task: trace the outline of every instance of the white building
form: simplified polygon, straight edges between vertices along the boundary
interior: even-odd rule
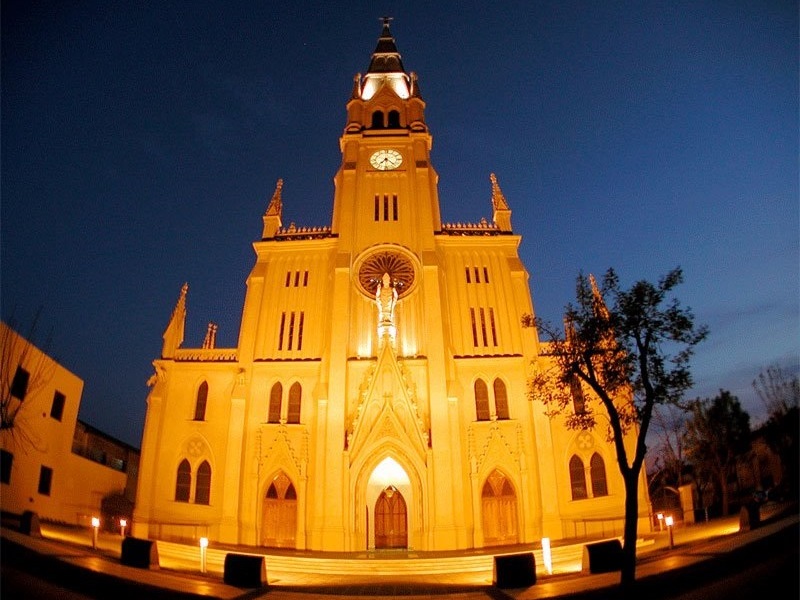
[[[139,454],[137,450],[78,420],[83,381],[4,323],[0,321],[0,397],[3,413],[0,434],[0,497],[3,513],[21,514],[26,511],[36,512],[40,519],[76,525],[90,525],[92,516],[101,517],[103,500],[132,499]]]

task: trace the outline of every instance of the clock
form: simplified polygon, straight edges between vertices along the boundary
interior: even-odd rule
[[[382,149],[373,153],[370,158],[370,162],[373,167],[380,170],[392,170],[398,168],[401,164],[403,159],[401,154],[397,150],[389,149]]]

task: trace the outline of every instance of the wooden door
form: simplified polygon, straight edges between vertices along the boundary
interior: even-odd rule
[[[407,548],[407,506],[402,494],[391,485],[380,494],[375,506],[375,549]]]
[[[515,493],[509,482],[499,471],[495,470],[490,474],[485,483],[482,492],[482,507],[484,542],[484,546],[492,546],[518,543],[517,512],[517,505]]]
[[[264,501],[263,510],[262,535],[262,545],[272,547],[278,547],[295,548],[297,517],[297,496],[294,486],[285,474],[281,473],[273,480],[268,488]]]

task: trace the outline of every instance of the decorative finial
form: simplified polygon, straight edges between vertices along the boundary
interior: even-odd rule
[[[589,274],[589,280],[593,298],[593,303],[596,314],[606,319],[610,316],[601,292],[600,291],[595,278],[593,274]]]
[[[508,205],[499,185],[495,174],[491,172],[490,177],[492,188],[492,202],[494,210],[508,210]]]
[[[282,193],[283,179],[279,178],[277,181],[276,188],[266,212],[266,216],[275,215],[280,216],[282,209]]]
[[[205,349],[214,349],[216,346],[216,334],[218,327],[214,322],[208,322],[207,330],[202,347]]]

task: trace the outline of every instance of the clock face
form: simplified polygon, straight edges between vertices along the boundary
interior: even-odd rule
[[[380,170],[390,170],[398,168],[402,162],[402,156],[398,151],[391,149],[382,149],[373,153],[370,158],[370,162],[373,167]]]

